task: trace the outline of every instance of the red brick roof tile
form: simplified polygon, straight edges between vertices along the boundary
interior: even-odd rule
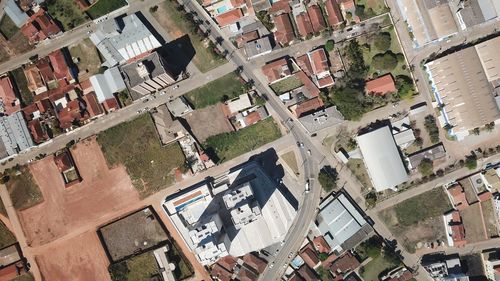
[[[296,23],[299,35],[303,37],[305,37],[313,33],[313,29],[311,23],[311,22],[307,13],[302,13],[296,16]]]
[[[376,95],[384,95],[388,93],[396,92],[397,91],[394,80],[391,74],[387,74],[372,80],[366,82],[365,89],[366,93]]]
[[[322,14],[321,9],[318,5],[312,5],[307,8],[307,11],[310,19],[313,30],[315,33],[323,31],[326,27],[326,24]]]
[[[334,0],[326,0],[325,4],[326,10],[326,12],[328,15],[327,19],[330,26],[335,26],[340,24],[343,20],[341,12],[338,3]]]
[[[222,27],[232,24],[236,22],[241,18],[243,17],[243,15],[242,10],[238,8],[239,9],[234,9],[225,13],[217,15],[215,19],[221,28]]]
[[[288,14],[284,13],[273,17],[274,22],[277,30],[274,33],[275,40],[282,45],[284,45],[290,43],[294,38],[294,34],[292,25]]]

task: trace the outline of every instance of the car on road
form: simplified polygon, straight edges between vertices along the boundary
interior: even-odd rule
[[[174,90],[179,88],[179,85],[175,85],[173,88]]]
[[[269,267],[269,268],[273,268],[274,266],[274,262],[272,262]]]
[[[285,244],[285,240],[282,240],[280,243],[281,247],[282,246]]]
[[[307,179],[305,185],[305,193],[309,193],[310,191],[310,179]]]
[[[161,96],[166,94],[166,91],[161,91],[160,94]]]
[[[311,156],[311,150],[309,148],[307,151],[308,156]]]
[[[304,146],[303,142],[297,142],[297,146],[301,148],[304,147]]]
[[[293,254],[294,253],[290,253],[288,257],[288,258],[292,258]]]

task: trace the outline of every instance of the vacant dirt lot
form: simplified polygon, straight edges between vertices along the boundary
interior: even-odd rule
[[[460,212],[462,217],[463,223],[465,228],[466,236],[468,243],[472,243],[482,241],[488,238],[484,224],[481,209],[481,205],[478,201],[478,203],[473,204],[464,210]]]
[[[36,261],[41,271],[44,280],[79,280],[83,281],[92,280],[111,280],[108,271],[109,262],[101,245],[96,232],[87,232],[70,239],[58,241],[40,253],[36,257]]]
[[[185,116],[185,118],[191,128],[192,131],[199,142],[203,143],[208,137],[219,134],[233,131],[232,126],[228,120],[224,115],[222,109],[220,108],[221,104],[210,106],[200,109],[194,111]]]
[[[28,243],[33,246],[37,246],[45,244],[80,228],[95,224],[101,217],[113,211],[125,208],[131,204],[139,201],[139,196],[124,168],[120,166],[110,170],[107,165],[99,146],[94,138],[77,144],[72,150],[72,154],[83,181],[66,189],[62,178],[51,156],[45,158],[34,163],[30,168],[34,178],[40,188],[44,198],[44,202],[20,212],[20,219],[26,234]]]

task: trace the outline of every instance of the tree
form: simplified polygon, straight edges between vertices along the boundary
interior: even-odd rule
[[[332,40],[328,40],[325,44],[325,48],[327,52],[330,52],[334,50],[334,41]]]
[[[337,177],[337,172],[330,166],[324,166],[320,171],[318,175],[318,180],[322,187],[326,192],[329,192],[333,190],[336,185]]]
[[[347,75],[352,79],[364,79],[368,68],[365,63],[363,56],[363,53],[359,44],[358,40],[350,40],[349,43],[345,49],[348,60],[350,64]]]
[[[337,107],[337,108],[347,120],[359,120],[366,111],[363,101],[363,94],[359,91],[354,89],[348,88],[337,88],[333,87],[331,93],[331,100]]]
[[[467,155],[465,159],[465,166],[470,170],[474,170],[477,166],[477,156],[474,154],[470,154],[472,155]]]
[[[397,86],[399,96],[403,99],[413,96],[414,92],[414,87],[412,79],[408,76],[404,75],[400,75],[396,76],[396,88]]]
[[[436,120],[434,116],[430,114],[425,117],[424,125],[430,137],[430,139],[432,143],[436,143],[439,142],[439,130],[436,124]]]
[[[420,147],[421,148],[423,144],[423,138],[419,136],[420,137],[416,137],[414,142],[416,146]]]
[[[391,51],[386,51],[388,52],[376,54],[372,59],[372,65],[375,69],[383,71],[391,71],[396,67],[398,63],[396,55]]]
[[[418,164],[418,169],[422,176],[428,176],[432,174],[433,172],[433,163],[431,159],[427,158],[423,158],[419,165]]]
[[[380,255],[382,247],[382,240],[376,235],[371,237],[368,240],[364,241],[361,245],[362,250],[364,251],[365,255],[372,258],[372,259],[376,258]]]
[[[480,129],[477,127],[473,129],[472,132],[474,135],[479,135],[480,133]]]
[[[490,132],[494,129],[495,125],[495,122],[491,122],[487,124],[486,123],[485,127],[488,132]]]
[[[324,281],[332,281],[333,279],[332,275],[331,275],[329,270],[324,268],[323,265],[320,265],[316,270],[319,276],[319,280]]]
[[[382,32],[378,34],[377,34],[374,40],[374,46],[379,50],[384,51],[389,50],[389,49],[391,45],[391,34],[388,32]]]
[[[377,196],[376,192],[372,191],[373,192],[369,192],[365,197],[365,203],[368,208],[371,208],[375,206],[377,201]]]
[[[151,9],[149,9],[151,13],[155,13],[158,9],[158,6],[156,5],[153,6],[149,8]]]
[[[319,253],[318,257],[320,261],[325,261],[329,256],[328,254],[324,253]]]

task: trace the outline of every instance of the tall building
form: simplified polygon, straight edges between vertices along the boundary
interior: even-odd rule
[[[147,95],[164,88],[176,81],[171,72],[167,69],[167,65],[164,59],[158,55],[159,54],[155,52],[135,62],[126,65],[121,68],[126,84],[131,91],[139,94],[139,96],[134,97],[132,92],[133,98],[138,98],[143,95]]]

